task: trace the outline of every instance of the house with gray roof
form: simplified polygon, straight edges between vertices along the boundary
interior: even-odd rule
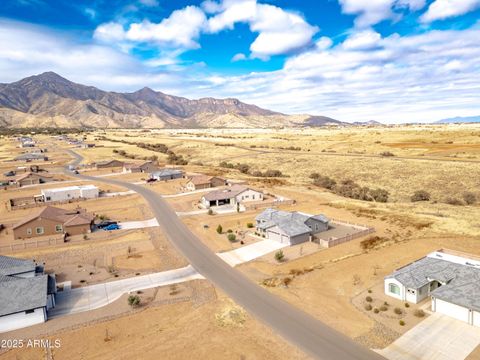
[[[183,171],[178,169],[165,168],[160,170],[151,172],[150,175],[150,179],[153,179],[159,181],[163,180],[164,181],[183,178],[184,174],[184,172]]]
[[[228,188],[215,190],[204,195],[201,199],[201,203],[204,208],[207,208],[223,206],[240,206],[241,203],[247,202],[262,201],[264,198],[264,194],[260,191],[255,190],[245,186],[239,185],[234,185]]]
[[[20,259],[0,255],[0,333],[9,331],[45,322],[48,316],[48,311],[55,306],[56,283],[54,275],[45,274],[43,266],[38,266],[33,260]]]
[[[432,253],[395,271],[384,278],[384,288],[385,294],[400,300],[414,303],[418,303],[429,297],[431,298],[431,305],[432,311],[438,312],[460,320],[476,326],[480,326],[480,260],[467,257],[462,254],[454,253],[445,250],[441,250]]]
[[[269,207],[255,218],[257,232],[269,239],[274,240],[291,245],[295,245],[301,243],[312,240],[313,236],[318,233],[325,231],[329,229],[329,219],[323,215],[311,215],[299,212],[290,212],[278,210]]]

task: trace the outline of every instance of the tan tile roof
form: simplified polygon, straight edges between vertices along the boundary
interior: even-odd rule
[[[89,224],[93,220],[93,216],[84,212],[80,212],[78,213],[73,210],[67,210],[51,206],[47,206],[38,210],[30,216],[25,218],[21,221],[13,226],[13,229],[20,227],[38,218],[54,220],[70,226],[74,225]]]

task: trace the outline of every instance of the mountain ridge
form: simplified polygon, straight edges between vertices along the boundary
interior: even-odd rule
[[[142,128],[161,128],[258,127],[262,128],[277,127],[339,125],[344,123],[337,120],[325,117],[305,115],[288,115],[245,103],[235,98],[218,99],[209,97],[193,100],[183,97],[171,95],[145,87],[134,92],[121,93],[101,90],[95,87],[75,83],[53,72],[46,72],[39,75],[30,76],[15,82],[0,84],[0,126],[17,127],[47,127]]]

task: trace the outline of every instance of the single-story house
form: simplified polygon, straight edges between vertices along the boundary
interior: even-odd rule
[[[36,144],[35,141],[31,140],[24,140],[26,141],[22,141],[20,146],[23,148],[34,147],[35,147]]]
[[[93,143],[82,143],[81,142],[80,147],[85,149],[88,148],[94,148],[95,146],[95,144]]]
[[[189,178],[189,179],[185,185],[185,187],[188,191],[192,191],[196,190],[209,188],[223,186],[228,185],[225,179],[219,177],[203,175],[197,175]]]
[[[16,161],[26,161],[26,162],[42,160],[43,161],[48,161],[48,157],[40,153],[26,153],[28,154],[23,154],[18,156],[13,159]]]
[[[145,161],[147,162],[139,163],[125,163],[123,167],[123,172],[126,173],[151,173],[157,170],[158,170],[158,164],[157,162],[149,161]]]
[[[20,187],[28,185],[31,185],[45,183],[53,180],[51,176],[39,174],[40,173],[29,172],[27,172],[23,174],[18,176],[14,179],[15,184]]]
[[[399,300],[414,303],[418,303],[427,298],[431,297],[431,307],[432,311],[441,313],[476,326],[480,326],[480,261],[441,249],[395,271],[384,278],[384,293]]]
[[[43,266],[38,266],[34,261],[4,256],[0,256],[0,305],[0,333],[9,331],[45,322],[48,317],[48,311],[55,307],[56,287],[55,274],[45,275]]]
[[[158,170],[151,173],[150,174],[150,178],[158,181],[161,180],[167,180],[178,179],[183,178],[184,174],[183,170],[166,168],[164,169]]]
[[[99,197],[99,190],[97,186],[91,185],[81,185],[79,186],[72,186],[60,188],[46,189],[42,189],[41,192],[44,201],[46,202],[67,201],[73,199],[81,199],[79,198],[87,199],[91,199]]]
[[[323,215],[311,215],[299,212],[289,212],[268,208],[256,217],[256,228],[258,232],[268,238],[282,243],[286,243],[290,245],[294,245],[312,240],[314,235],[329,229],[329,219]]]
[[[51,206],[47,206],[37,211],[13,226],[13,233],[14,239],[19,239],[32,238],[41,236],[62,234],[75,235],[90,233],[94,219],[93,215],[86,213],[83,209],[71,210],[67,210]]]
[[[226,189],[221,189],[210,192],[201,197],[201,201],[202,205],[206,208],[210,208],[211,206],[234,205],[240,204],[244,202],[255,201],[259,201],[263,200],[263,193],[244,186],[235,185],[231,187]]]
[[[104,161],[96,163],[95,165],[97,169],[104,168],[109,168],[122,167],[124,166],[124,162],[117,160],[107,160],[109,161]]]

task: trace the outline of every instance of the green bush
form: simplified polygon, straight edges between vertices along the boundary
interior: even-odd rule
[[[371,311],[372,309],[372,305],[368,303],[364,305],[364,309],[368,311]]]
[[[368,296],[364,299],[368,302],[372,302],[373,301],[372,297]]]
[[[285,257],[283,252],[284,251],[280,250],[276,252],[274,256],[276,261],[279,262],[283,261]]]
[[[380,310],[378,308],[374,308],[373,311],[373,312],[377,314],[377,312],[378,314]]]
[[[394,307],[394,313],[398,315],[399,315],[403,314],[403,310],[400,308],[396,307],[395,309]]]
[[[223,230],[223,227],[219,224],[216,229],[216,230],[218,234],[222,234]]]
[[[404,304],[406,308],[409,308],[410,306],[410,304],[408,303],[406,303]]]
[[[405,324],[406,323],[402,320],[400,320],[399,323],[400,326],[404,326]]]
[[[231,242],[235,242],[236,240],[236,235],[232,233],[229,233],[227,236],[228,240]]]
[[[387,311],[388,309],[389,308],[385,305],[381,305],[379,309],[381,310],[379,311]]]
[[[130,295],[127,300],[129,305],[133,308],[139,305],[140,303],[140,297],[137,295]]]
[[[247,228],[253,228],[254,226],[254,224],[250,222],[248,223],[247,224]]]

